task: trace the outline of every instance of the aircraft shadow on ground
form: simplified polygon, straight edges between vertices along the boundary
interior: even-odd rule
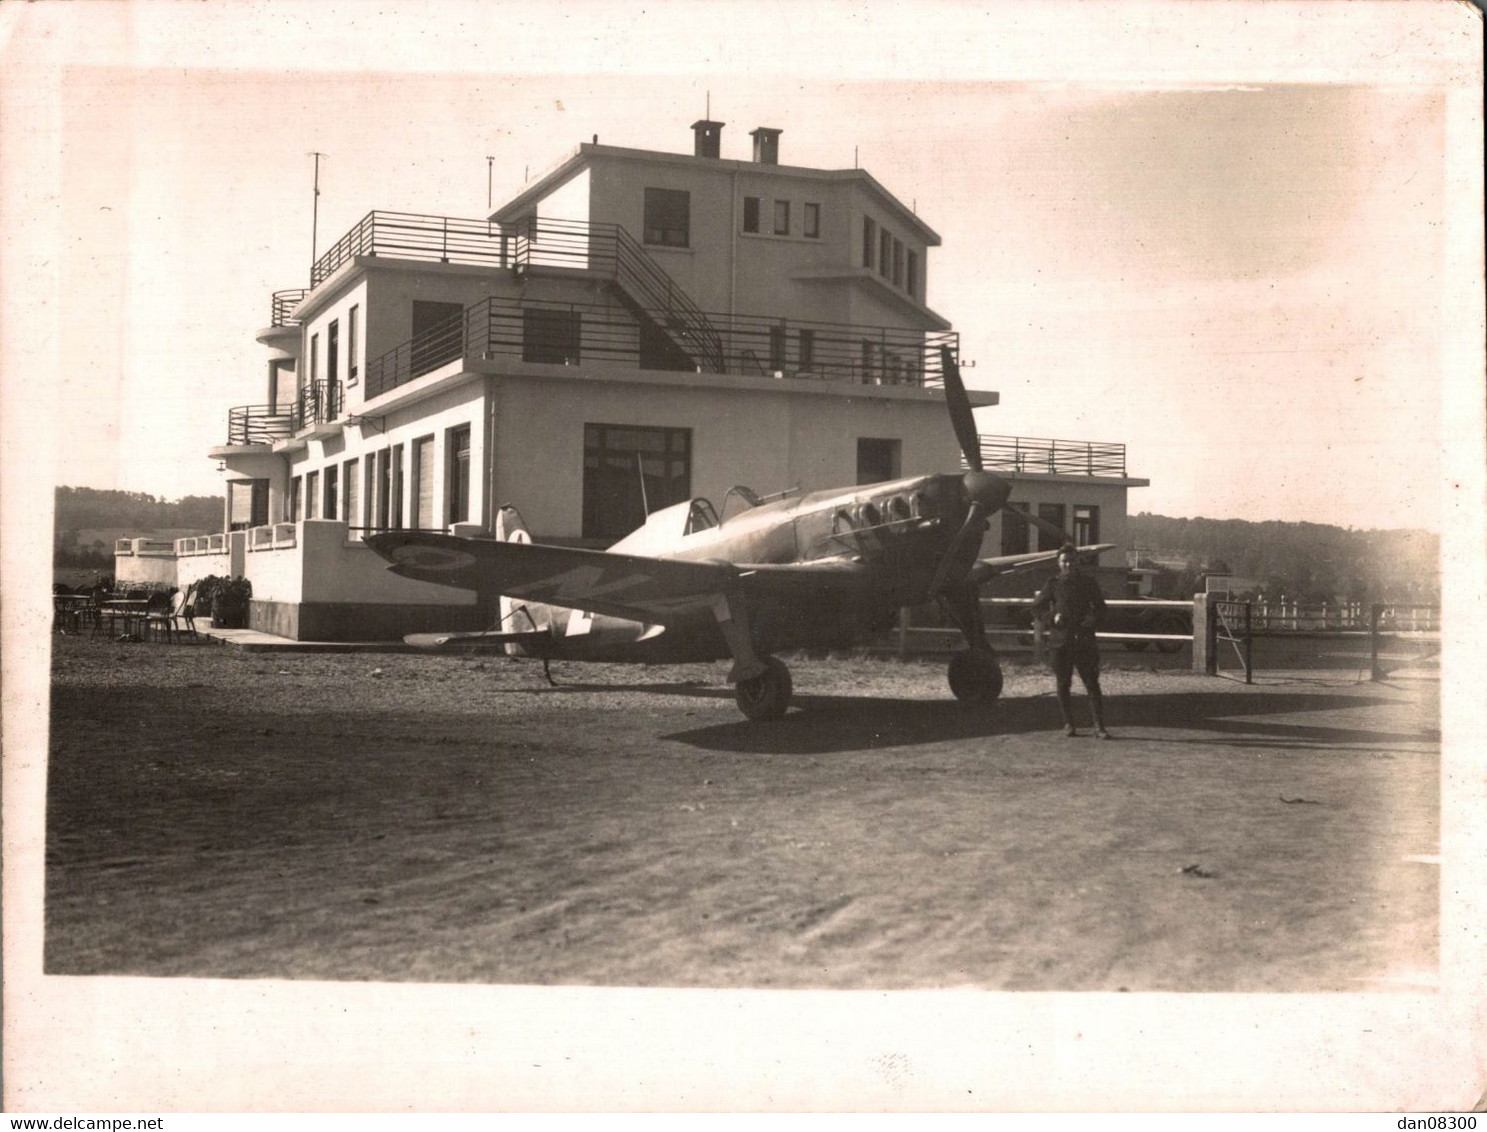
[[[813,754],[925,744],[974,738],[1043,733],[1063,739],[1057,706],[1051,694],[1024,698],[1007,698],[987,707],[972,707],[948,700],[921,701],[864,697],[797,695],[785,719],[760,723],[742,719],[662,736],[668,740],[710,750],[746,753]],[[1268,747],[1279,749],[1438,742],[1438,730],[1384,731],[1360,727],[1278,721],[1267,717],[1373,707],[1397,702],[1368,696],[1282,693],[1263,693],[1242,697],[1221,693],[1181,693],[1146,697],[1107,696],[1107,721],[1119,740],[1121,730],[1140,731],[1140,741]],[[1074,711],[1082,730],[1087,727],[1088,706],[1076,692]]]

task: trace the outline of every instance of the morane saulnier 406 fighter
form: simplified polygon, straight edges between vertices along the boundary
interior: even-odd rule
[[[744,487],[728,491],[721,516],[706,499],[697,498],[654,512],[641,527],[604,552],[533,543],[514,508],[501,508],[494,538],[470,538],[423,531],[387,531],[366,539],[399,575],[499,596],[500,623],[490,631],[415,635],[408,642],[441,651],[492,648],[548,660],[677,663],[731,658],[738,706],[750,719],[775,719],[786,713],[791,695],[791,674],[775,652],[804,648],[841,647],[887,630],[901,608],[937,601],[964,636],[967,647],[952,657],[947,676],[957,699],[989,703],[1002,691],[1001,669],[983,628],[978,589],[989,577],[1054,560],[1056,550],[981,559],[979,551],[988,515],[1007,507],[1010,481],[983,470],[970,402],[949,349],[943,351],[947,407],[969,471],[761,499]],[[1110,546],[1099,543],[1080,550],[1092,554]],[[1036,517],[1017,511],[1028,523],[1047,526]]]

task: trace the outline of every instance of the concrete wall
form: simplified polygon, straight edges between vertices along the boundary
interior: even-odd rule
[[[1116,548],[1100,554],[1099,566],[1124,567],[1128,528],[1127,499],[1129,488],[1120,481],[1112,482],[1096,477],[1047,477],[1008,475],[1015,485],[1009,501],[1036,515],[1039,504],[1063,504],[1065,508],[1065,528],[1072,538],[1074,505],[1090,505],[1100,508],[1098,542],[1116,544]],[[1002,515],[995,515],[982,545],[984,556],[1001,553]],[[1038,532],[1034,527],[1030,533],[1030,549],[1037,549]]]
[[[957,471],[960,458],[943,403],[937,399],[887,399],[777,391],[768,379],[737,390],[702,387],[681,378],[673,385],[645,385],[622,381],[564,382],[502,377],[497,395],[494,502],[515,504],[538,536],[569,539],[581,537],[584,424],[629,424],[692,429],[692,494],[709,496],[718,504],[729,487],[742,483],[765,495],[798,485],[807,490],[855,484],[858,438],[863,437],[901,439],[901,475]]]
[[[619,224],[643,243],[645,188],[682,189],[690,194],[690,247],[680,249],[645,244],[647,252],[707,311],[741,314],[784,315],[806,320],[851,322],[849,288],[840,281],[809,281],[792,278],[799,272],[829,268],[846,272],[861,265],[862,217],[868,215],[887,228],[918,255],[920,279],[916,291],[922,299],[928,258],[925,238],[909,219],[861,179],[797,168],[636,153],[631,155],[595,151],[589,199],[592,221]],[[909,327],[924,325],[923,318],[907,306],[884,306],[876,324]],[[791,204],[791,233],[777,236],[773,231],[774,201],[785,200]],[[760,199],[759,233],[742,232],[744,197]],[[820,237],[803,235],[804,204],[821,205]]]

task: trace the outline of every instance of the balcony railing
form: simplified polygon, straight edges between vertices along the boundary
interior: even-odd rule
[[[272,444],[277,441],[288,439],[304,429],[337,419],[344,410],[344,388],[339,384],[318,381],[307,385],[297,394],[295,402],[287,406],[258,405],[233,407],[229,411],[228,445]]]
[[[366,364],[366,397],[371,398],[455,361],[509,356],[530,362],[575,366],[601,361],[648,369],[697,372],[702,369],[675,343],[651,334],[624,305],[600,302],[583,304],[492,297]],[[707,315],[717,335],[718,372],[732,375],[849,382],[859,384],[937,387],[943,384],[939,347],[947,345],[958,354],[958,335],[884,327],[747,316]]]
[[[334,384],[322,380],[306,384],[299,392],[292,413],[292,429],[296,432],[314,425],[331,422],[340,416],[344,406],[344,387],[338,383]]]
[[[292,409],[266,405],[233,407],[229,411],[229,426],[228,445],[271,444],[276,441],[289,438],[294,430]]]
[[[272,296],[272,326],[299,326],[299,321],[291,317],[293,311],[309,292],[304,289],[275,291]]]
[[[983,466],[988,470],[1050,474],[1126,477],[1125,444],[1021,437],[983,435],[979,437]]]
[[[318,285],[346,263],[359,256],[386,256],[399,259],[505,267],[512,266],[512,234],[493,221],[380,211],[372,211],[318,259],[312,269],[312,287]]]

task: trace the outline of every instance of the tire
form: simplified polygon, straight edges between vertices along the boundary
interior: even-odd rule
[[[1178,634],[1191,635],[1191,626],[1181,618],[1170,617],[1157,622],[1154,628],[1155,632],[1167,634]],[[1179,652],[1186,642],[1172,641],[1159,641],[1155,642],[1157,650],[1161,653],[1170,655]]]
[[[955,654],[951,659],[947,673],[948,681],[951,692],[959,701],[975,704],[993,703],[1000,695],[1003,687],[1003,675],[996,657],[988,651],[968,650]]]
[[[751,679],[739,681],[736,687],[736,702],[741,712],[749,719],[758,721],[773,720],[783,717],[787,711],[792,693],[792,682],[788,667],[781,661],[772,656],[763,658],[765,670],[762,674]]]

